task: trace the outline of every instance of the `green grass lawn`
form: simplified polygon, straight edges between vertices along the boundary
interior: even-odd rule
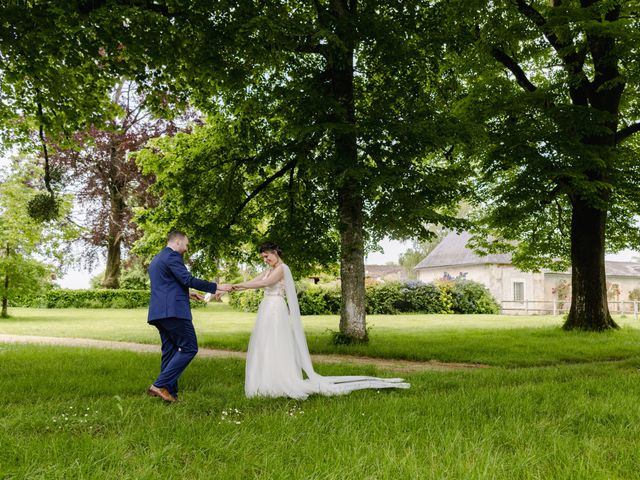
[[[155,354],[40,346],[0,345],[0,478],[7,479],[310,479],[637,479],[640,460],[640,381],[638,357],[614,363],[560,364],[548,367],[482,369],[411,374],[412,389],[399,391],[360,391],[345,397],[313,397],[303,402],[280,399],[245,399],[243,395],[243,361],[196,358],[183,377],[180,403],[167,405],[142,393],[157,371],[159,360]],[[386,373],[360,366],[318,365],[322,374]],[[576,337],[570,336],[565,343],[575,343]],[[634,332],[624,330],[620,338]]]
[[[359,391],[345,397],[313,397],[303,402],[281,399],[245,399],[243,360],[196,358],[181,379],[181,401],[171,406],[143,394],[159,368],[159,354],[27,345],[0,345],[0,479],[252,479],[636,479],[640,462],[640,329],[632,318],[617,318],[623,329],[607,333],[562,332],[560,317],[405,315],[401,316],[370,316],[371,342],[366,346],[339,348],[331,345],[329,329],[337,329],[337,316],[305,317],[304,323],[312,351],[414,359],[488,363],[493,368],[413,373],[406,376],[413,388],[399,391]],[[0,320],[0,333],[63,336],[159,343],[156,331],[145,323],[146,310],[52,310],[12,309],[13,318]],[[201,346],[245,349],[254,315],[234,312],[222,304],[194,311]],[[317,364],[318,372],[330,375],[359,374],[390,375],[377,367]]]
[[[452,315],[370,315],[367,324],[372,327],[369,345],[341,347],[330,344],[330,330],[337,330],[338,316],[308,316],[303,319],[310,349],[314,353],[338,353],[390,358],[482,363],[513,367],[550,365],[565,363],[622,360],[640,356],[640,323],[631,317],[615,318],[623,328],[619,331],[601,333],[565,332],[560,329],[562,318],[550,316]],[[157,331],[146,323],[146,310],[11,309],[12,318],[0,320],[0,333],[78,337],[159,344]],[[224,304],[210,304],[207,308],[194,310],[194,321],[202,347],[245,350],[254,320],[254,314],[236,312]]]

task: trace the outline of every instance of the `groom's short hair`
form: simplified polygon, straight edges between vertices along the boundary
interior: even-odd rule
[[[184,232],[176,230],[174,230],[169,233],[167,237],[167,243],[170,243],[177,239],[182,238],[186,238],[187,236]]]

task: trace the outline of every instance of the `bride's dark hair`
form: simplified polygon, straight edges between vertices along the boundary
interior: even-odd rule
[[[275,252],[278,256],[282,256],[282,251],[278,245],[272,242],[265,242],[259,246],[259,253],[270,252]]]

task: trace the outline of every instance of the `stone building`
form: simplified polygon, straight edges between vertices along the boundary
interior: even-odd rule
[[[462,277],[482,283],[487,287],[501,306],[504,313],[564,313],[570,305],[570,295],[571,275],[570,271],[556,272],[545,270],[538,272],[524,272],[513,266],[510,254],[494,254],[481,257],[466,247],[471,235],[466,232],[459,234],[452,232],[424,259],[415,267],[418,279],[424,282]],[[633,301],[640,292],[640,262],[629,262],[605,261],[606,267],[608,295],[612,313],[623,312],[628,313],[637,312],[638,303]]]

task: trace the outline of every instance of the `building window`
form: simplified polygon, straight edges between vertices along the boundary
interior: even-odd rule
[[[524,302],[525,295],[524,282],[513,282],[513,301],[516,302]]]

